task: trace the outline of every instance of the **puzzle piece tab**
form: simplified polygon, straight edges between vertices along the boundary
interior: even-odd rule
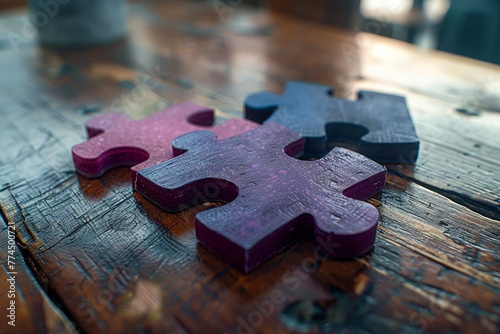
[[[251,121],[239,119],[231,119],[220,125],[212,126],[214,119],[214,110],[192,103],[184,102],[168,108],[150,117],[135,121],[130,120],[125,114],[113,113],[102,115],[91,120],[86,124],[89,140],[73,147],[73,158],[77,171],[87,177],[98,177],[111,168],[119,166],[133,166],[131,170],[132,182],[135,188],[135,183],[137,172],[174,157],[172,150],[172,141],[179,136],[193,131],[209,129],[215,132],[219,138],[227,138],[255,128],[258,124]]]
[[[253,130],[224,140],[216,139],[215,134],[209,131],[198,131],[177,138],[173,143],[176,155],[188,151],[173,159],[139,172],[137,179],[137,191],[167,211],[178,211],[196,203],[207,201],[217,201],[230,202],[226,205],[204,211],[196,216],[196,233],[200,243],[216,255],[244,272],[252,270],[295,240],[311,235],[322,248],[334,257],[347,258],[358,256],[368,251],[374,243],[379,212],[373,205],[362,201],[382,191],[387,169],[359,154],[343,148],[336,148],[323,158],[316,161],[302,161],[292,157],[302,152],[304,139],[288,128],[273,122],[269,122]]]
[[[368,91],[359,91],[357,101],[333,98],[333,87],[302,82],[289,81],[283,96],[268,92],[260,92],[247,96],[245,103],[245,117],[257,122],[272,121],[286,126],[306,138],[305,154],[309,156],[321,156],[328,152],[335,140],[354,139],[359,146],[358,151],[368,157],[382,163],[414,163],[418,157],[419,141],[404,97]]]

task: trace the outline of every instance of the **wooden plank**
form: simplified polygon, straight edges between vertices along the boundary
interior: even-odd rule
[[[349,276],[342,279],[345,263],[337,261],[325,261],[323,266],[309,274],[302,269],[298,273],[285,275],[291,268],[302,267],[304,261],[313,259],[314,247],[309,242],[296,244],[251,275],[244,275],[215,258],[197,244],[192,230],[194,214],[201,208],[170,216],[139,197],[137,203],[128,189],[114,190],[100,200],[84,198],[77,179],[73,177],[60,187],[46,191],[46,195],[27,205],[16,203],[7,207],[9,216],[22,215],[14,206],[21,205],[23,215],[28,215],[27,228],[18,223],[23,241],[35,260],[39,263],[68,309],[74,310],[78,324],[86,330],[119,332],[138,321],[146,328],[153,330],[173,317],[188,331],[197,332],[208,326],[217,332],[236,325],[238,316],[253,313],[254,299],[261,303],[276,288],[288,293],[287,302],[300,298],[335,299],[337,294],[322,290],[326,285],[335,290],[343,288],[361,295],[368,287]],[[452,320],[444,319],[431,311],[428,322],[435,328],[442,322],[458,330],[462,323],[460,316],[466,314],[483,319],[481,329],[485,332],[493,332],[497,314],[494,304],[499,283],[497,254],[499,247],[496,223],[472,212],[464,213],[461,207],[434,193],[394,176],[389,187],[382,195],[382,219],[374,252],[361,260],[369,270],[370,288],[365,297],[373,299],[370,314],[374,323],[381,322],[378,328],[383,331],[417,325],[403,320],[395,323],[391,318],[394,304],[386,303],[391,291],[399,291],[403,299],[394,298],[400,317],[426,318],[417,309],[433,303],[440,305]],[[265,319],[264,326],[269,329],[284,330],[278,321],[280,308],[276,307],[272,317]],[[160,304],[175,315],[163,314],[162,320],[151,324],[147,319],[154,318]],[[127,172],[111,173],[108,179],[128,178]],[[349,323],[360,315],[353,310],[342,320]],[[65,207],[58,210],[58,216],[51,215],[50,207]],[[22,200],[23,188],[19,187],[14,198]],[[361,307],[362,299],[355,299],[352,308]],[[196,323],[188,321],[195,314],[201,321]],[[294,289],[296,280],[307,282]],[[360,329],[369,330],[369,323],[361,325]],[[138,315],[133,312],[137,307],[144,312]],[[29,188],[36,188],[38,182],[33,181]],[[408,264],[415,262],[420,271]],[[10,198],[2,198],[2,203],[8,203]],[[409,305],[404,305],[405,298],[410,298]],[[470,303],[477,303],[477,308],[469,307]],[[177,278],[165,280],[173,275]]]
[[[27,47],[22,52],[2,51],[0,57],[0,104],[0,143],[9,149],[0,150],[0,202],[7,221],[16,224],[20,246],[62,308],[84,332],[118,332],[129,330],[159,332],[236,332],[240,330],[267,333],[284,333],[291,329],[304,329],[378,333],[395,332],[431,332],[496,333],[500,325],[497,298],[500,290],[498,221],[485,216],[495,208],[495,193],[498,189],[498,142],[494,135],[499,115],[485,112],[473,119],[455,113],[450,107],[453,102],[425,87],[418,91],[377,81],[355,81],[359,68],[359,54],[346,58],[339,43],[355,43],[354,35],[278,17],[279,29],[271,36],[242,36],[221,30],[206,38],[169,25],[168,19],[156,27],[147,15],[139,12],[133,15],[130,43],[97,50],[82,55],[70,52],[37,51]],[[380,208],[381,217],[374,251],[354,261],[320,260],[311,241],[299,241],[249,275],[244,275],[198,246],[193,228],[195,213],[217,205],[207,203],[176,214],[168,214],[131,191],[128,170],[119,169],[106,173],[101,179],[89,180],[75,175],[69,148],[85,139],[83,124],[97,113],[118,106],[135,119],[150,115],[165,105],[185,99],[217,107],[222,118],[241,116],[242,97],[259,88],[281,90],[287,77],[340,85],[339,96],[352,96],[352,85],[407,95],[423,145],[416,168],[393,166],[385,191],[369,201]],[[161,5],[154,8],[155,15],[199,22],[219,22],[215,12],[207,13],[204,7]],[[376,40],[386,49],[398,54],[400,44]],[[453,61],[456,68],[482,66],[462,59]],[[285,53],[297,31],[304,31],[289,53]],[[176,46],[187,47],[183,57],[178,57]],[[329,37],[332,45],[319,42]],[[23,317],[28,324],[37,322]]]
[[[471,118],[454,111],[455,103],[414,91],[372,81],[364,81],[371,84],[358,85],[356,80],[346,78],[339,91],[341,97],[354,98],[354,93],[360,89],[370,89],[405,95],[412,104],[412,99],[417,99],[417,102],[409,106],[417,124],[417,130],[423,140],[420,157],[426,161],[417,165],[417,170],[408,170],[398,167],[398,172],[410,177],[416,177],[418,181],[431,186],[464,205],[494,219],[499,219],[499,198],[495,189],[500,188],[499,180],[493,176],[500,173],[495,157],[500,155],[499,149],[498,128],[500,117],[495,112],[484,112],[481,117]],[[238,105],[245,94],[238,89],[238,85],[231,87],[230,92],[234,97],[223,97],[216,93],[217,89],[225,89],[225,87],[217,87],[217,83],[208,87],[204,83],[208,79],[198,78],[194,72],[190,78],[195,83],[190,92],[206,95],[218,96],[218,101],[205,101],[213,105],[217,105],[236,114],[240,114]],[[272,73],[268,73],[267,85],[272,85],[272,89],[279,93],[284,87],[286,81],[272,78]],[[233,72],[236,78],[247,78],[251,68],[240,67],[237,63]],[[276,49],[269,58],[272,59],[282,53],[281,49]],[[167,92],[158,92],[162,97],[171,98],[174,94]],[[235,48],[234,52],[244,54],[247,46],[242,46],[242,51]],[[326,72],[321,78],[327,78],[331,75]],[[446,182],[452,177],[456,182]],[[244,87],[256,83],[251,81]],[[490,188],[491,181],[495,186]],[[295,65],[295,70],[301,66]],[[205,66],[200,62],[200,66]]]
[[[8,238],[8,230],[11,230],[14,237],[13,225],[8,225],[0,215],[0,223],[2,224],[0,230],[0,243],[2,268],[0,272],[0,298],[4,316],[0,324],[0,332],[5,333],[77,333],[77,329],[61,310],[52,301],[41,287],[25,262],[21,251],[15,243],[15,239]],[[9,243],[9,240],[14,240],[14,242]]]
[[[217,260],[197,245],[192,229],[193,216],[200,208],[181,213],[181,217],[166,214],[139,197],[137,204],[128,187],[112,187],[115,183],[127,185],[129,176],[125,169],[106,174],[104,178],[90,181],[73,176],[71,158],[65,152],[84,135],[71,136],[68,129],[67,112],[49,107],[45,111],[36,113],[26,110],[24,115],[4,115],[10,129],[23,127],[24,131],[15,131],[17,146],[11,152],[16,168],[3,169],[2,179],[20,180],[2,191],[2,203],[10,220],[18,222],[23,241],[37,263],[43,264],[44,270],[68,309],[74,310],[77,321],[86,331],[117,331],[139,320],[129,312],[117,314],[114,310],[135,308],[136,304],[123,296],[131,293],[134,297],[140,291],[163,291],[162,300],[174,314],[164,319],[178,319],[160,325],[168,326],[174,323],[173,329],[182,330],[186,325],[189,332],[200,330],[185,317],[201,313],[203,303],[192,305],[194,296],[199,296],[207,286],[202,284],[194,291],[185,287],[205,276],[208,281],[219,273],[224,277],[229,269],[233,280],[242,281],[252,291],[261,285],[269,295],[273,290],[265,284],[278,266],[282,275],[291,267],[300,266],[305,257],[300,253],[311,254],[314,249],[310,243],[301,243],[270,263],[266,268],[267,276],[244,276]],[[394,263],[393,252],[409,252],[413,256],[426,259],[442,271],[450,270],[462,282],[473,279],[477,282],[478,296],[491,295],[498,286],[497,269],[494,258],[498,246],[495,242],[495,223],[473,212],[464,216],[462,207],[403,179],[393,176],[394,192],[389,188],[382,196],[382,220],[375,252],[368,263],[379,261],[382,274],[374,284],[390,279],[404,291],[415,293],[417,302],[434,303],[433,299],[419,288],[400,286],[397,279],[386,273]],[[238,326],[237,315],[251,314],[254,293],[239,293],[227,288],[221,298],[231,305],[231,300],[246,300],[241,309],[235,309],[234,318],[225,322],[212,313],[203,318],[203,322],[221,330],[226,326]],[[304,286],[303,290],[288,292],[290,301],[298,296],[305,296],[319,287],[312,283]],[[494,307],[478,300],[488,325],[494,318]],[[30,150],[38,156],[36,173],[24,180],[22,176],[33,166],[33,155],[25,150]],[[391,322],[386,315],[372,321],[384,323],[381,328],[385,329],[403,325]],[[217,290],[205,292],[205,304],[213,303],[211,295],[221,293]],[[488,260],[478,270],[474,264],[477,259],[474,254]],[[181,283],[163,280],[173,274],[182,276]],[[450,215],[451,211],[457,213],[440,226],[437,218]],[[411,308],[403,312],[407,316],[421,317],[420,313]],[[473,234],[471,227],[481,226],[486,235]],[[354,290],[352,278],[347,278],[340,283]],[[279,318],[279,312],[276,308],[274,318],[266,319],[266,327]],[[86,294],[75,299],[76,289],[85,289]],[[289,285],[279,281],[274,287],[283,290]],[[324,290],[317,298],[334,298]],[[334,276],[343,269],[331,264]],[[461,312],[481,312],[468,309],[465,301]],[[440,289],[445,289],[449,281],[439,283]],[[154,313],[154,306],[149,305],[145,309]],[[141,286],[141,279],[153,285]],[[444,236],[435,239],[442,228]],[[154,325],[145,321],[143,325],[149,328]],[[118,327],[108,327],[113,323],[120,323]],[[477,244],[477,239],[484,240],[485,244]],[[60,155],[66,157],[56,160],[52,158]],[[458,255],[468,251],[472,256]],[[24,226],[23,215],[29,217]],[[382,295],[375,303],[383,303]],[[185,291],[180,298],[177,291]],[[190,313],[184,314],[189,304]],[[35,125],[26,129],[26,123]],[[160,227],[153,221],[161,221]],[[407,280],[415,280],[410,274]],[[169,234],[161,226],[166,226]]]
[[[380,90],[403,95],[407,97],[417,129],[418,134],[422,140],[418,163],[414,166],[387,166],[390,170],[435,191],[468,208],[493,219],[500,220],[500,196],[498,192],[500,188],[500,167],[497,160],[500,155],[500,137],[496,134],[500,132],[500,114],[493,112],[483,112],[480,117],[464,115],[455,111],[452,103],[427,96],[402,88],[365,80],[352,83],[352,92],[363,89]]]
[[[452,102],[455,106],[496,111],[500,111],[500,68],[496,65],[442,52],[415,49],[409,44],[388,40],[386,38],[369,34],[360,34],[358,40],[363,42],[357,45],[357,54],[364,60],[361,74],[363,78],[402,87],[447,101]],[[388,77],[388,72],[393,74]]]

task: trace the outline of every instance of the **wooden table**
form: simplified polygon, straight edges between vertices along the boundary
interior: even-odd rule
[[[23,25],[24,12],[3,14],[0,25],[3,36],[0,45],[0,198],[3,226],[0,232],[2,267],[0,281],[0,333],[54,333],[79,331],[93,333],[151,332],[156,333],[283,333],[289,331],[331,331],[339,333],[411,333],[434,332],[491,333],[500,332],[500,134],[500,67],[443,53],[421,50],[408,44],[367,34],[357,34],[289,17],[250,11],[240,6],[217,12],[212,5],[157,2],[132,4],[129,40],[116,45],[82,52],[41,49]],[[231,117],[242,117],[242,101],[248,93],[263,89],[281,92],[288,78],[334,85],[338,97],[353,98],[359,88],[406,95],[421,141],[420,157],[416,165],[390,165],[386,189],[369,201],[378,207],[381,215],[375,247],[368,255],[349,261],[317,260],[312,242],[305,240],[295,243],[247,276],[214,257],[197,244],[193,229],[195,213],[218,204],[207,203],[176,214],[166,213],[132,191],[127,168],[118,168],[95,180],[76,175],[70,147],[85,140],[84,122],[99,114],[116,108],[137,119],[155,113],[171,103],[188,100],[216,108],[219,122]],[[8,271],[16,271],[16,328],[7,325],[6,308],[10,305]],[[16,234],[14,270],[8,269],[8,225]],[[480,115],[455,111],[458,106],[481,110]]]

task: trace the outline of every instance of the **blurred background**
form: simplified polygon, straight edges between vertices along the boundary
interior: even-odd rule
[[[267,8],[272,11],[279,12],[306,20],[310,20],[357,31],[364,31],[396,39],[415,44],[427,49],[436,49],[493,63],[500,64],[500,0],[343,0],[316,0],[300,1],[278,0],[230,0],[231,4],[238,3],[238,5]],[[0,0],[0,11],[11,8],[26,6],[28,0]],[[224,6],[224,0],[192,0],[211,3],[215,6]],[[38,0],[32,0],[31,5],[36,7]],[[106,3],[110,0],[97,2],[95,3]],[[41,3],[50,3],[50,0],[46,0]],[[106,11],[105,7],[96,10]]]

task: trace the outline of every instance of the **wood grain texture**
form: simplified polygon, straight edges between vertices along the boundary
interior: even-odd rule
[[[62,333],[75,334],[78,332],[74,325],[51,299],[38,283],[37,279],[43,283],[48,283],[42,275],[35,279],[23,258],[22,252],[16,245],[14,249],[8,247],[8,225],[0,215],[0,220],[2,224],[0,231],[0,241],[2,268],[0,272],[0,302],[2,310],[3,319],[0,323],[0,329],[1,333]],[[9,263],[14,267],[9,270]],[[9,248],[12,252],[7,251]]]
[[[301,82],[289,81],[285,91],[282,96],[271,92],[260,92],[249,95],[245,100],[245,117],[260,123],[266,120],[283,124],[306,138],[305,154],[309,156],[323,156],[329,151],[335,141],[349,139],[357,144],[359,152],[366,156],[379,162],[390,163],[414,163],[418,156],[419,141],[404,97],[368,91],[359,91],[357,101],[333,98],[333,88],[328,86]]]
[[[176,4],[154,2],[137,5],[131,10],[130,35],[128,42],[86,52],[54,51],[36,48],[34,40],[23,40],[16,50],[8,44],[0,52],[0,205],[7,221],[16,224],[18,241],[30,270],[38,279],[56,306],[84,332],[115,333],[139,331],[183,333],[233,333],[244,327],[255,333],[286,333],[292,330],[328,330],[347,333],[427,332],[494,333],[499,332],[499,197],[500,115],[485,107],[478,117],[457,113],[454,108],[477,100],[476,87],[483,87],[490,102],[500,97],[494,82],[500,82],[500,67],[442,53],[422,51],[402,43],[366,34],[355,34],[279,15],[249,11],[239,6],[222,22],[213,8],[188,3]],[[86,179],[75,173],[70,148],[86,139],[84,123],[100,112],[119,110],[136,120],[149,116],[172,104],[186,100],[216,108],[217,123],[231,117],[240,117],[243,97],[258,90],[283,91],[287,79],[318,82],[335,86],[337,97],[353,99],[357,90],[373,90],[406,96],[421,141],[419,160],[415,165],[388,165],[388,179],[382,194],[368,200],[381,211],[374,251],[353,261],[327,260],[317,254],[315,246],[308,241],[298,241],[250,274],[245,276],[198,245],[194,230],[195,214],[219,204],[207,203],[179,213],[167,213],[131,190],[129,170],[117,168],[96,179]],[[14,20],[8,22],[16,34],[22,38],[22,27]],[[39,309],[36,303],[26,299],[31,309]],[[245,25],[244,33],[232,28]],[[17,320],[35,322],[27,316]]]
[[[325,157],[316,161],[301,161],[293,157],[303,153],[304,141],[297,133],[278,123],[269,122],[255,129],[224,140],[217,140],[214,133],[206,131],[195,132],[176,138],[173,143],[175,152],[181,155],[172,160],[141,171],[137,179],[137,191],[166,210],[175,212],[197,203],[212,201],[227,202],[225,206],[199,213],[196,217],[196,234],[201,244],[217,256],[245,273],[250,272],[294,241],[311,236],[326,254],[336,258],[351,259],[367,252],[374,246],[378,217],[378,212],[375,207],[362,201],[382,191],[386,175],[385,168],[357,153],[339,147],[334,149]]]

